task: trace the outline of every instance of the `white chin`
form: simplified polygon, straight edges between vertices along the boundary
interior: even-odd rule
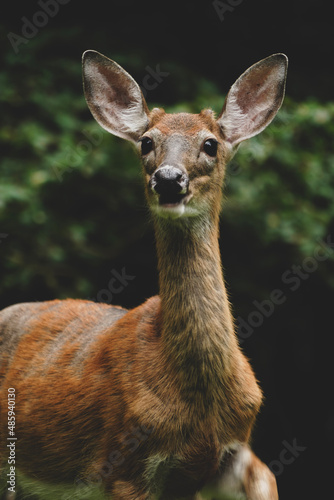
[[[200,215],[200,211],[196,208],[192,207],[187,204],[181,202],[177,204],[161,204],[151,205],[151,210],[158,216],[162,218],[169,219],[177,219],[183,217],[196,217]]]
[[[181,217],[185,214],[185,206],[182,202],[177,204],[171,204],[157,205],[153,207],[155,213],[159,216],[165,218],[175,219]]]

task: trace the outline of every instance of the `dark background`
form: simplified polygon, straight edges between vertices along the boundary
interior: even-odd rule
[[[333,131],[332,122],[325,115],[329,109],[333,118],[333,90],[334,86],[332,10],[326,1],[280,2],[242,0],[225,14],[210,1],[126,2],[81,2],[70,0],[26,43],[19,44],[17,55],[8,38],[9,31],[22,36],[23,16],[30,20],[41,8],[37,2],[13,3],[4,7],[1,43],[2,124],[0,137],[2,152],[0,199],[1,264],[2,282],[1,307],[23,300],[40,300],[69,296],[108,300],[108,295],[101,293],[110,279],[110,269],[123,269],[136,278],[112,302],[132,307],[158,291],[153,234],[143,199],[137,159],[124,142],[104,137],[91,142],[91,148],[77,168],[67,151],[78,150],[84,126],[92,127],[92,134],[98,134],[83,100],[80,76],[80,57],[85,49],[95,49],[118,61],[141,83],[148,68],[159,68],[169,75],[146,96],[149,103],[172,106],[195,102],[199,107],[206,98],[209,106],[222,106],[223,96],[234,81],[248,66],[272,53],[283,52],[289,56],[289,68],[286,106],[281,119],[263,139],[256,139],[239,155],[242,168],[249,163],[226,189],[232,200],[222,217],[221,238],[224,269],[235,317],[247,319],[256,310],[255,301],[265,304],[274,289],[282,289],[286,300],[262,321],[242,344],[264,389],[266,401],[254,431],[254,450],[276,471],[281,500],[327,498],[333,494],[330,488],[334,426],[332,359],[332,310],[334,290],[332,253],[328,250],[328,259],[312,261],[321,241],[333,241]],[[296,277],[293,266],[301,266],[302,277],[296,290],[282,279],[283,273]],[[300,168],[308,154],[314,156],[314,171]],[[272,190],[260,196],[251,192],[261,184]],[[53,158],[60,158],[52,174],[44,174]],[[286,451],[287,444],[299,446],[294,457]],[[263,143],[271,150],[262,156],[257,152]],[[263,176],[272,173],[268,182]]]

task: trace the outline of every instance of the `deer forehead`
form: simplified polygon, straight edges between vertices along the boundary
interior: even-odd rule
[[[151,114],[150,125],[148,130],[153,129],[157,129],[164,136],[169,136],[173,134],[179,134],[188,138],[195,138],[206,133],[209,137],[211,133],[216,136],[218,140],[221,135],[221,131],[214,117],[214,114],[212,110],[203,110],[200,114],[185,113],[185,112],[173,114],[166,113],[160,109],[154,109]]]

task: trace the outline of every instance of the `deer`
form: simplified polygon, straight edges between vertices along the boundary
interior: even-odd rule
[[[251,450],[252,429],[264,397],[250,363],[240,348],[224,280],[219,245],[219,226],[226,166],[236,152],[241,142],[256,135],[271,123],[283,103],[288,61],[283,53],[274,54],[254,64],[242,74],[230,88],[219,116],[210,109],[201,110],[198,114],[185,112],[168,113],[162,108],[149,109],[139,85],[119,64],[95,51],[89,50],[83,53],[83,84],[86,101],[95,120],[107,131],[134,144],[141,159],[145,193],[155,232],[160,292],[133,309],[80,299],[69,299],[15,304],[0,311],[1,365],[1,462],[5,481],[8,468],[8,443],[16,448],[15,463],[11,472],[29,478],[46,491],[47,498],[59,498],[51,492],[53,487],[62,487],[61,500],[90,497],[117,500],[198,500],[211,486],[219,497],[253,500],[278,500],[278,492],[275,475]],[[15,394],[16,442],[8,437],[8,393]],[[10,490],[8,498],[14,498],[15,488]],[[75,493],[66,497],[67,486]]]

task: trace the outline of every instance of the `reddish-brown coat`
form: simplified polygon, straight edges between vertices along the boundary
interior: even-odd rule
[[[85,481],[105,481],[108,490],[112,490],[114,483],[130,477],[138,478],[139,483],[145,475],[146,462],[141,458],[159,456],[181,460],[189,464],[174,468],[169,483],[179,488],[181,484],[189,491],[198,487],[217,471],[224,441],[247,440],[252,422],[259,405],[258,392],[255,385],[251,394],[250,386],[256,382],[242,357],[236,359],[229,387],[225,387],[224,401],[213,402],[198,418],[203,409],[194,407],[181,397],[176,374],[170,373],[162,348],[160,298],[154,297],[114,322],[104,320],[113,307],[77,300],[55,301],[33,305],[31,317],[22,324],[16,323],[15,328],[26,328],[27,332],[13,348],[14,353],[11,361],[2,365],[2,384],[1,401],[5,400],[8,387],[15,387],[17,400],[16,411],[18,440],[17,465],[23,472],[48,482],[57,482],[60,476],[63,481],[73,482],[81,478]],[[1,433],[5,436],[6,410],[3,406]],[[2,333],[10,328],[11,316],[2,326]],[[112,463],[109,458],[112,453],[121,457]],[[245,388],[250,397],[249,403],[245,403]],[[106,463],[113,466],[109,475]]]

